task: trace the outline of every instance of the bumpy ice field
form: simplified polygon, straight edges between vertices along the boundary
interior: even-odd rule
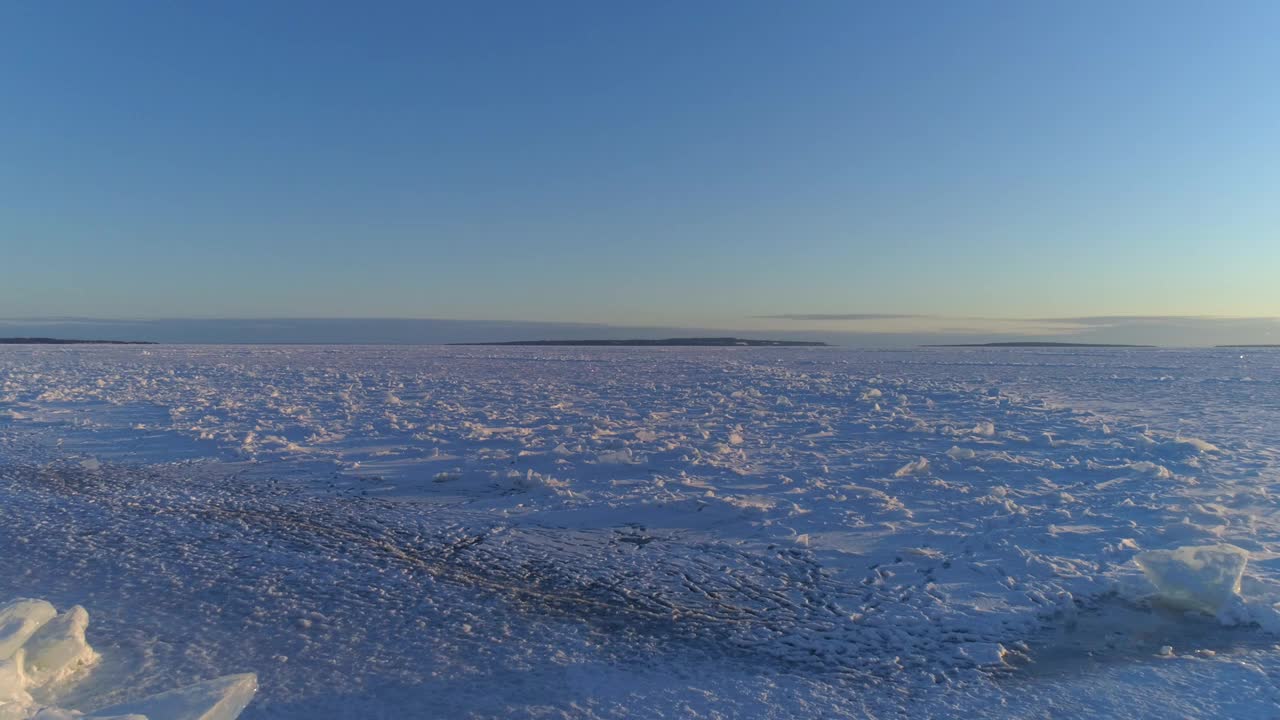
[[[244,718],[669,717],[1276,717],[1280,712],[1280,515],[1280,351],[1042,350],[647,349],[386,347],[13,347],[0,351],[0,601],[42,597],[69,618],[75,605],[87,614],[86,649],[55,681],[27,684],[7,702],[0,656],[0,717],[77,716],[218,677],[257,678]]]

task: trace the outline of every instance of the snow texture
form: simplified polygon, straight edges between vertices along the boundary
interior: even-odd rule
[[[53,606],[31,603],[0,618],[0,693],[27,694],[34,705],[92,712],[160,712],[204,691],[135,706],[136,699],[246,668],[262,683],[242,718],[457,717],[1097,717],[1270,717],[1279,702],[1280,521],[1273,510],[1280,481],[1280,352],[1121,350],[951,350],[298,347],[8,347],[0,349],[0,551],[10,567],[0,575],[0,597],[39,596],[94,612],[86,640],[103,654],[89,672],[71,672],[40,688],[28,684],[80,659],[81,615],[69,610],[43,640],[38,627],[54,621]],[[234,678],[221,686],[226,699],[249,686]]]

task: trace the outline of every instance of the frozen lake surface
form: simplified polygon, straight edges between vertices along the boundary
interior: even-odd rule
[[[224,346],[42,347],[0,347],[0,558],[0,604],[24,596],[87,609],[97,664],[36,699],[85,712],[215,676],[254,671],[261,688],[243,718],[562,717],[1193,717],[1275,717],[1280,706],[1280,514],[1280,350],[955,349],[914,350]],[[1143,552],[1224,543],[1248,552],[1238,594],[1213,615],[1168,607],[1133,559]]]

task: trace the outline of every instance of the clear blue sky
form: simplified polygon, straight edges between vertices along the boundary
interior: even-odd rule
[[[876,313],[1027,318],[1110,314],[1280,316],[1280,2],[460,2],[456,3],[42,2],[0,4],[0,316],[187,317],[432,317],[707,327],[805,327],[810,320],[760,320],[762,315]]]

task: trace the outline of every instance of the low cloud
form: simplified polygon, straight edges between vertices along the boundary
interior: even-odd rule
[[[874,339],[880,341],[897,336],[903,341],[948,342],[961,338],[968,342],[1053,340],[1063,342],[1197,346],[1280,343],[1280,317],[1226,317],[1183,315],[1106,315],[1032,318],[952,317],[937,315],[851,313],[797,313],[757,316],[782,321],[808,321],[814,323],[809,329],[843,334],[849,343],[861,345]],[[818,325],[824,321],[851,321],[837,329],[831,325]]]
[[[1214,316],[1180,315],[1106,315],[1098,316],[1036,318],[1032,322],[1072,324],[1093,327],[1107,327],[1121,324],[1162,323],[1228,322],[1235,321],[1252,322],[1269,320],[1271,318],[1238,318]]]
[[[899,319],[930,317],[925,315],[907,314],[857,313],[840,313],[836,314],[811,313],[807,314],[781,314],[752,316],[756,319],[776,319],[810,321],[843,321]]]

